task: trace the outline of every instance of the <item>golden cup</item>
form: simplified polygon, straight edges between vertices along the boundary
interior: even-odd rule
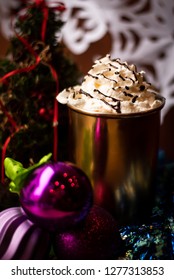
[[[160,113],[165,103],[165,99],[159,95],[162,104],[158,107],[145,112],[126,114],[102,114],[85,112],[68,104],[69,120],[69,158],[87,174],[92,184],[94,192],[94,203],[105,208],[114,215],[120,224],[124,224],[141,221],[142,222],[149,215],[154,197],[157,159],[159,144],[160,118]]]

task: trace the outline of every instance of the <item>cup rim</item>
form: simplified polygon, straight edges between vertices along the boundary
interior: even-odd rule
[[[137,112],[131,113],[104,113],[94,112],[82,109],[75,106],[67,103],[68,108],[81,114],[96,117],[114,118],[126,118],[139,117],[147,115],[156,113],[158,111],[162,111],[160,110],[164,107],[166,100],[166,98],[156,93],[157,99],[161,100],[161,104],[157,107],[150,109],[146,111]]]

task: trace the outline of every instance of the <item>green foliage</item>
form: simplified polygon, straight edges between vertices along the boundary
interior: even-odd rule
[[[63,44],[57,40],[57,33],[60,33],[63,23],[60,18],[60,14],[49,8],[49,13],[44,42],[41,37],[42,24],[44,19],[42,11],[38,6],[28,7],[26,15],[18,17],[15,26],[16,33],[23,38],[32,49],[41,59],[40,63],[35,66],[36,61],[34,56],[16,34],[11,40],[11,44],[8,53],[12,56],[7,58],[0,60],[0,77],[1,77],[13,70],[27,68],[28,72],[18,73],[10,76],[4,83],[0,83],[0,99],[4,106],[6,111],[12,116],[13,120],[17,123],[18,127],[23,126],[23,128],[12,137],[7,149],[7,156],[11,157],[28,165],[30,161],[37,162],[42,155],[52,151],[53,139],[53,131],[52,127],[53,113],[53,109],[56,93],[56,83],[52,74],[50,66],[54,68],[58,76],[59,84],[59,92],[67,87],[77,84],[80,76],[80,73],[76,65],[66,53]],[[64,152],[66,148],[67,124],[66,125],[67,115],[66,109],[59,105],[59,131],[64,134],[60,136],[59,151],[60,159],[64,159]],[[3,145],[6,140],[14,131],[14,130],[5,113],[0,106],[0,152],[2,149]],[[31,71],[29,67],[33,65],[36,67]]]
[[[48,154],[41,158],[39,162],[27,168],[24,168],[22,163],[15,160],[11,158],[6,157],[4,161],[5,171],[6,176],[11,180],[10,185],[10,191],[18,194],[19,195],[22,188],[23,187],[26,180],[31,173],[37,168],[45,163],[47,163],[50,159],[52,155],[50,152],[49,154]]]

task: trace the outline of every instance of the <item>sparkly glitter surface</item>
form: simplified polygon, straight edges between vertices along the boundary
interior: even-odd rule
[[[54,234],[54,251],[58,259],[81,260],[88,259],[100,260],[105,259],[116,259],[120,254],[122,250],[123,246],[123,242],[121,238],[119,233],[117,224],[114,218],[106,211],[104,209],[94,205],[85,220],[78,226],[65,232]]]
[[[146,260],[169,260],[174,259],[174,195],[174,162],[167,162],[163,153],[164,152],[159,152],[159,160],[157,177],[156,184],[156,197],[154,205],[151,216],[149,220],[146,224],[132,225],[128,225],[120,228],[120,233],[123,240],[124,240],[126,249],[124,257],[119,258],[121,259]]]

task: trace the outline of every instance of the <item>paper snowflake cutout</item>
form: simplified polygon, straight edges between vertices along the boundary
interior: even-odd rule
[[[166,97],[166,105],[162,112],[162,117],[174,104],[174,70],[173,66],[174,56],[174,0],[116,0],[88,0],[84,1],[78,0],[64,1],[68,8],[67,21],[63,30],[63,39],[68,48],[75,54],[81,54],[88,50],[90,44],[102,38],[108,33],[112,36],[112,47],[110,51],[112,57],[118,57],[129,62],[137,65],[141,69],[145,70],[148,80],[154,84],[159,89],[161,94]]]

